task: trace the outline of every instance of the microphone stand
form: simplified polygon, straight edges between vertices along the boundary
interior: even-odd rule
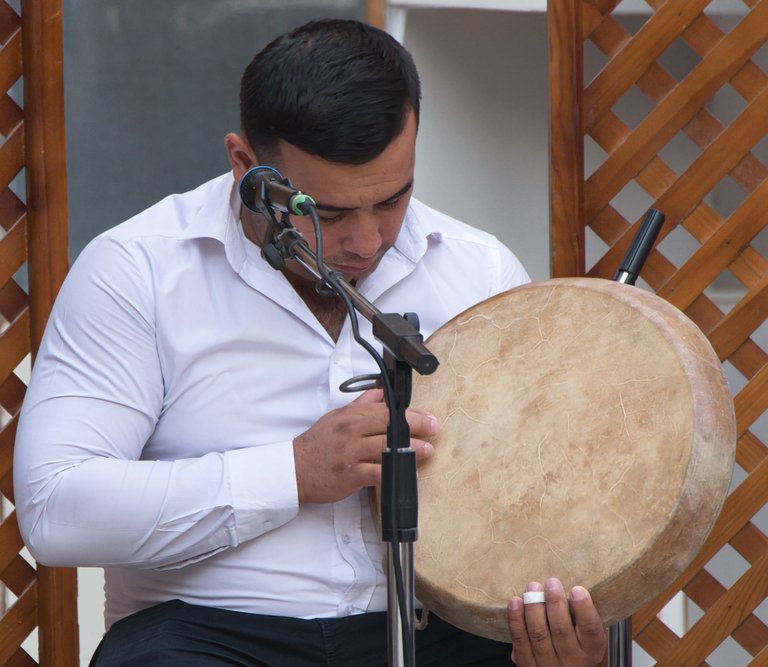
[[[297,229],[291,224],[288,210],[278,205],[283,214],[278,222],[265,187],[259,199],[243,195],[241,184],[241,199],[248,208],[267,217],[270,232],[260,252],[275,270],[282,270],[286,260],[296,260],[318,279],[319,293],[336,294],[347,306],[355,338],[378,362],[381,374],[354,377],[340,385],[342,391],[351,392],[376,387],[383,387],[390,418],[387,433],[387,448],[382,454],[381,511],[382,538],[387,544],[388,618],[388,664],[394,667],[413,667],[415,663],[415,608],[413,543],[417,538],[418,498],[415,450],[410,447],[410,431],[405,414],[411,400],[412,370],[428,375],[436,371],[439,361],[423,344],[417,314],[382,313],[336,272],[331,271],[322,260],[322,238],[314,202],[301,211],[311,216],[316,233],[318,254],[313,252]],[[372,323],[374,337],[381,342],[384,352],[383,359],[358,333],[354,309]]]
[[[653,246],[665,219],[664,215],[656,209],[649,209],[646,214],[633,240],[614,277],[614,281],[633,286]],[[608,667],[632,667],[632,631],[631,616],[611,625],[608,629]]]

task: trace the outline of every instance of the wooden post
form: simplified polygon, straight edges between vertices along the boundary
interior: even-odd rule
[[[584,229],[584,156],[582,126],[583,55],[581,9],[581,0],[548,0],[550,83],[550,207],[551,273],[553,277],[580,276],[585,274]]]
[[[23,50],[26,184],[26,198],[28,225],[28,262],[30,298],[30,340],[33,356],[37,349],[55,297],[68,269],[66,154],[64,119],[62,25],[61,0],[24,0],[21,5]],[[43,667],[70,667],[79,663],[76,582],[76,569],[38,567],[38,584],[39,661]]]
[[[366,0],[365,7],[365,16],[366,22],[378,28],[385,29],[386,25],[386,0]]]

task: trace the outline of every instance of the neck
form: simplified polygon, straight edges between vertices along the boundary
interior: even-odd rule
[[[246,238],[261,248],[267,242],[270,229],[269,221],[262,215],[248,209],[241,205],[240,216],[244,234]]]
[[[294,271],[287,267],[281,271],[293,288],[334,341],[338,340],[347,313],[343,302],[336,295],[326,296],[319,294],[316,289],[317,279],[302,267],[296,265],[299,271]],[[245,236],[258,247],[262,247],[268,241],[269,223],[263,216],[249,211],[241,211],[241,219]]]
[[[283,273],[288,281],[332,339],[337,341],[347,315],[346,307],[341,299],[335,295],[323,295],[318,293],[316,289],[317,281],[313,278],[309,280],[292,272],[284,270]]]

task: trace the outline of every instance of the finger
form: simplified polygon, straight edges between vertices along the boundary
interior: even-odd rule
[[[358,488],[367,487],[379,487],[381,482],[381,466],[377,464],[364,462],[357,464],[353,467],[353,472]]]
[[[604,626],[587,590],[580,586],[576,586],[571,589],[570,596],[576,630],[582,651],[596,660],[601,659],[606,650],[607,640]]]
[[[384,400],[384,396],[383,389],[371,389],[364,392],[352,402],[363,404],[368,403],[382,403]]]
[[[389,412],[383,400],[383,391],[379,389],[373,389],[365,392],[349,405],[354,406],[376,406],[375,412],[371,413],[366,408],[356,413],[365,420],[369,427],[367,435],[383,432],[389,422]],[[423,438],[432,436],[437,434],[439,430],[439,423],[435,416],[426,410],[415,408],[409,408],[406,412],[406,418],[412,435]],[[372,421],[371,417],[376,417]]]
[[[431,457],[434,453],[434,446],[430,443],[422,440],[412,439],[411,442],[411,446],[416,453],[417,462]]]
[[[381,478],[381,459],[382,449],[381,445],[371,444],[377,441],[376,437],[365,438],[366,447],[370,457],[362,459],[352,467],[357,478],[362,481],[362,486],[379,486]],[[411,444],[416,454],[417,461],[430,457],[434,454],[434,447],[429,443],[422,441],[412,440]],[[383,447],[386,448],[386,441]]]
[[[419,438],[424,438],[436,435],[439,431],[439,424],[437,418],[432,414],[426,411],[409,409],[406,413],[408,423],[412,435]]]
[[[372,400],[360,401],[363,396],[341,409],[343,420],[338,424],[341,432],[358,437],[365,437],[370,436],[374,437],[386,435],[389,418],[387,407],[383,403]]]
[[[546,614],[552,643],[556,652],[566,664],[573,664],[581,657],[582,652],[572,620],[569,605],[562,583],[558,579],[552,578],[546,581],[544,586],[546,605]]]
[[[509,599],[507,610],[507,616],[511,642],[513,646],[512,659],[517,667],[527,667],[535,664],[532,648],[529,641],[525,621],[523,601],[521,597],[514,596]]]
[[[524,604],[524,613],[528,639],[537,664],[543,667],[556,664],[556,656],[548,625],[546,605],[540,603]],[[527,592],[540,592],[545,589],[539,582],[530,582],[526,588]]]
[[[376,463],[381,463],[382,452],[387,449],[388,445],[387,436],[382,434],[364,436],[354,448],[355,460]],[[434,447],[431,443],[417,439],[411,439],[410,444],[416,455],[417,461],[423,460],[430,457],[434,454]]]

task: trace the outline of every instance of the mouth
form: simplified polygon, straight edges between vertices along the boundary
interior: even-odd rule
[[[346,277],[355,278],[359,278],[364,276],[371,272],[375,266],[375,263],[368,263],[364,265],[348,265],[333,263],[329,266],[335,271],[337,271]]]

